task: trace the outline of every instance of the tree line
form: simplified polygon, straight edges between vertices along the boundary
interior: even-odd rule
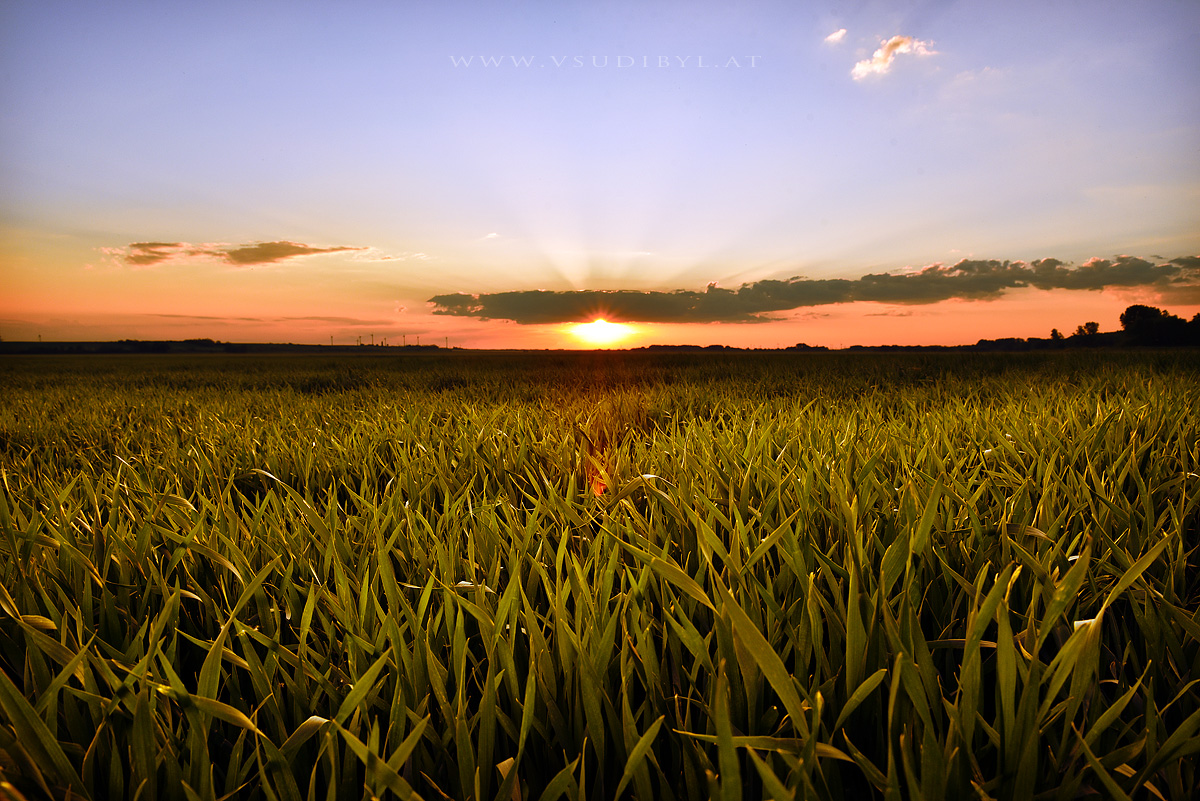
[[[1119,317],[1124,336],[1117,339],[1105,334],[1115,344],[1135,346],[1167,346],[1200,345],[1200,314],[1196,315],[1189,321],[1156,307],[1136,304],[1128,307]],[[1084,340],[1100,336],[1098,323],[1090,321],[1078,326],[1069,339]],[[1063,344],[1066,339],[1056,327],[1051,332],[1050,341]]]

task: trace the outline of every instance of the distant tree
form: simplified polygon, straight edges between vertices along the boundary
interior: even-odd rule
[[[1154,307],[1134,305],[1127,308],[1120,316],[1120,322],[1131,344],[1138,345],[1176,345],[1185,344],[1189,338],[1189,324],[1181,318]]]
[[[1096,334],[1099,330],[1099,324],[1096,322],[1087,322],[1077,327],[1073,335],[1076,336],[1087,336]]]
[[[1056,342],[1060,342],[1065,338],[1062,334],[1057,328],[1053,328],[1050,335],[1051,340]]]

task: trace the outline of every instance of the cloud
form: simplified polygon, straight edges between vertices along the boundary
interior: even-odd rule
[[[243,246],[227,250],[222,253],[223,257],[231,263],[238,265],[248,265],[273,263],[292,258],[303,256],[359,250],[364,248],[344,247],[320,248],[286,241],[276,241]]]
[[[275,318],[278,322],[314,322],[365,325],[390,325],[395,320],[359,318],[340,316],[320,316],[310,315],[308,316],[286,316]]]
[[[162,313],[154,313],[145,316],[150,316],[160,318],[211,321],[246,322],[266,322],[264,317],[235,316],[198,315],[186,314]]]
[[[152,265],[169,259],[181,243],[146,242],[130,244],[126,261],[130,264],[141,266]]]
[[[102,252],[130,266],[147,267],[170,262],[178,262],[197,259],[215,259],[237,266],[247,266],[276,263],[297,257],[349,251],[364,251],[368,248],[343,246],[324,248],[287,241],[272,241],[233,246],[223,243],[194,244],[183,242],[137,242],[121,248],[101,248]]]
[[[844,27],[826,36],[824,41],[828,43],[839,43],[845,38],[847,31]]]
[[[915,39],[909,36],[897,35],[881,42],[881,47],[877,49],[871,58],[857,62],[850,73],[854,80],[861,80],[871,75],[882,75],[888,72],[897,55],[910,54],[923,56],[934,55],[937,51],[930,49],[932,43]]]
[[[261,317],[239,316],[205,315],[162,313],[145,315],[150,317],[202,321],[245,322],[267,323],[312,322],[361,325],[388,325],[395,321],[382,319],[369,319],[340,316],[283,316]]]
[[[349,249],[354,251],[350,258],[355,261],[370,262],[403,261],[413,259],[425,261],[431,257],[427,254],[410,252],[388,253],[374,247],[360,247]]]
[[[1125,255],[1107,259],[1092,258],[1076,268],[1051,257],[1030,262],[964,259],[952,265],[936,263],[911,272],[870,274],[854,279],[771,279],[745,284],[735,290],[724,289],[711,282],[703,291],[687,290],[662,291],[600,290],[558,291],[535,290],[476,294],[452,293],[429,298],[434,314],[512,321],[523,324],[546,324],[575,322],[598,315],[623,321],[653,323],[770,322],[773,314],[800,308],[863,301],[902,305],[924,305],[951,299],[992,300],[1015,288],[1094,290],[1141,287],[1176,296],[1188,296],[1200,290],[1200,257],[1183,257],[1159,264]]]
[[[1041,289],[1090,289],[1114,287],[1129,287],[1162,286],[1182,280],[1190,282],[1200,276],[1200,267],[1168,263],[1157,265],[1144,259],[1124,255],[1109,259],[1091,258],[1078,268],[1070,269],[1056,260],[1044,259],[1034,263],[1031,285]]]

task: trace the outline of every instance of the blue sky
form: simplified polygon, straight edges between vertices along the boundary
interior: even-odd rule
[[[431,296],[553,290],[705,291],[797,276],[819,280],[911,271],[966,259],[1026,261],[1051,257],[1073,265],[1128,254],[1155,264],[1200,254],[1200,49],[1200,3],[918,3],[8,3],[1,10],[0,277],[11,289],[0,307],[0,333],[9,338],[191,335],[319,341],[367,330],[450,335],[463,344],[556,345],[561,331],[514,321],[432,313]],[[1198,308],[1195,291],[1162,295],[1160,285],[1041,290],[1018,287],[990,296],[881,308],[877,302],[775,312],[767,324],[643,329],[643,337],[770,344],[801,339],[832,344],[858,330],[893,340],[960,341],[967,321],[993,320],[996,335],[1038,336],[1045,310],[1067,308],[1075,315],[1046,322],[1061,328],[1116,312],[1130,301],[1161,300],[1179,313]],[[224,253],[259,243],[293,243],[303,249],[257,264],[231,263]],[[173,245],[158,262],[130,246],[147,242]]]

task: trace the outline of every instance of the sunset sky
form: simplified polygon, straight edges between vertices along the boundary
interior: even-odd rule
[[[751,346],[970,343],[982,338],[1043,336],[1093,320],[1113,331],[1125,306],[1147,302],[1189,319],[1200,310],[1200,8],[1194,0],[1023,2],[267,2],[50,2],[0,3],[0,335],[6,340],[213,339],[347,344],[358,337],[476,347],[586,347],[571,326],[600,317],[632,326],[615,346],[680,343]]]

